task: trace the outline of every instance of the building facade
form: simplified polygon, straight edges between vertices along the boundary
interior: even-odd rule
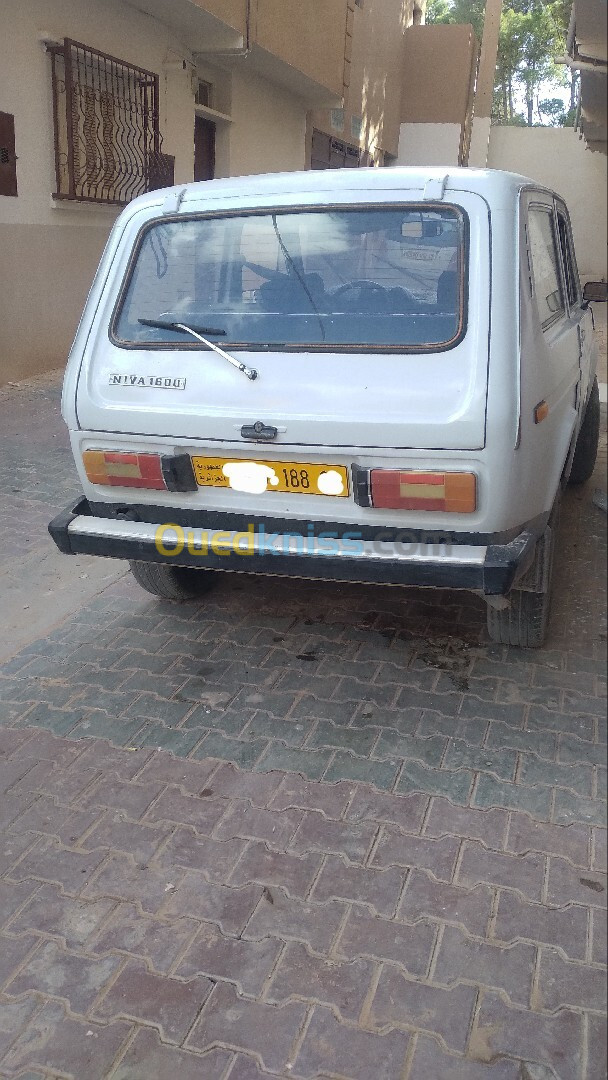
[[[402,60],[406,28],[424,17],[417,0],[249,0],[73,0],[0,0],[0,20],[5,48],[0,74],[0,340],[0,383],[63,366],[103,246],[122,205],[145,190],[170,184],[263,172],[385,164],[395,159],[399,140]]]

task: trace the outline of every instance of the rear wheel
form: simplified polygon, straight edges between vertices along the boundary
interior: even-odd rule
[[[582,484],[589,480],[594,470],[598,450],[600,427],[600,408],[599,389],[597,379],[595,377],[577,440],[569,479],[569,483],[574,486]]]
[[[142,561],[130,561],[130,569],[135,579],[141,587],[151,594],[164,599],[179,601],[184,601],[198,597],[209,591],[215,583],[216,577],[214,572]]]
[[[541,648],[545,643],[550,613],[552,589],[552,575],[556,535],[559,518],[559,505],[556,504],[546,531],[538,542],[533,563],[517,587],[508,594],[509,607],[498,609],[487,606],[487,622],[488,632],[492,640],[499,643],[526,648]]]
[[[513,589],[509,595],[510,607],[499,611],[488,606],[487,613],[488,631],[492,640],[499,643],[528,648],[540,648],[545,643],[550,607],[550,593],[534,594]]]

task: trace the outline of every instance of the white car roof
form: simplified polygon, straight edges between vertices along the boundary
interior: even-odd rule
[[[340,199],[346,192],[373,193],[403,191],[428,192],[427,197],[433,201],[448,200],[450,192],[470,192],[479,194],[494,208],[513,205],[523,187],[546,192],[544,187],[528,177],[500,170],[438,167],[389,168],[358,168],[335,170],[320,170],[239,176],[174,186],[144,194],[130,203],[128,209],[157,209],[160,202],[165,213],[178,212],[194,202],[199,210],[206,201],[213,203],[229,199],[251,206],[251,200],[257,197],[264,200],[277,195],[283,203],[286,196],[292,195],[294,203],[311,201],[318,204],[320,195],[325,192]]]

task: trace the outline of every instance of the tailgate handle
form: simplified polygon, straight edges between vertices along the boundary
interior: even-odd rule
[[[268,442],[273,440],[277,437],[278,429],[272,425],[267,425],[260,421],[250,425],[243,425],[241,428],[241,437],[244,439],[262,442]]]

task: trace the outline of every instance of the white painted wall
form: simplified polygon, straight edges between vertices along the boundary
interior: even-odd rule
[[[543,128],[526,128],[493,126],[491,130],[488,160],[488,167],[520,173],[558,192],[565,199],[571,215],[577,257],[582,276],[585,280],[607,278],[607,253],[606,249],[607,215],[606,189],[607,179],[607,159],[605,155],[589,151],[573,129]]]
[[[395,164],[402,166],[453,166],[458,164],[461,133],[461,124],[447,123],[401,123],[397,160]]]

